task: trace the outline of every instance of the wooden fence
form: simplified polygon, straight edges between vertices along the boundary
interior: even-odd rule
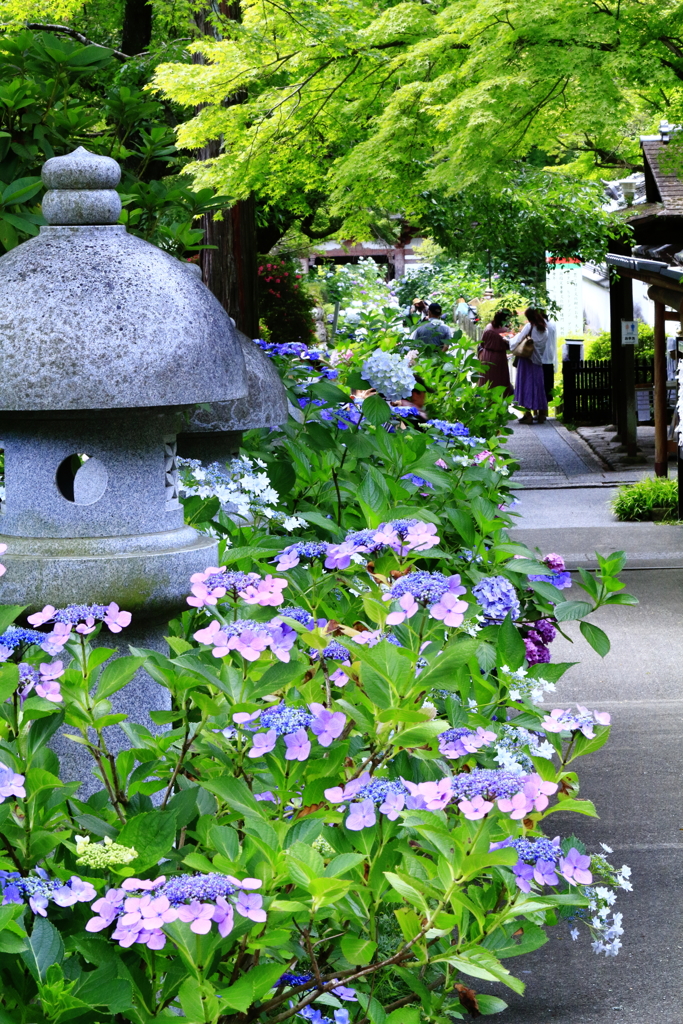
[[[563,361],[563,402],[562,417],[567,421],[577,423],[606,424],[613,421],[611,360]],[[636,387],[652,386],[654,375],[654,361],[648,358],[635,358],[635,379]]]

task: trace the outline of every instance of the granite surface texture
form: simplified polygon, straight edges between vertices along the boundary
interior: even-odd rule
[[[0,410],[98,409],[189,405],[198,403],[233,401],[247,396],[247,375],[242,349],[228,314],[206,286],[178,260],[154,246],[127,233],[124,225],[48,226],[0,258],[0,358],[4,370],[0,379]]]

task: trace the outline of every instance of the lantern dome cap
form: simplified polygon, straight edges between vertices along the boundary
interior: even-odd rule
[[[117,162],[80,148],[70,155],[47,160],[42,177],[49,188],[42,205],[49,223],[36,236],[0,257],[0,411],[85,410],[193,405],[200,403],[233,401],[247,396],[247,374],[241,347],[230,318],[217,299],[186,264],[108,220],[120,200],[113,188],[119,172]]]

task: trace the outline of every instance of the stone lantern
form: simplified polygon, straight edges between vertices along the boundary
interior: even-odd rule
[[[183,608],[190,574],[217,562],[216,541],[184,525],[175,465],[177,431],[198,403],[232,403],[247,398],[247,371],[241,345],[229,316],[214,296],[184,264],[116,224],[122,206],[115,190],[121,174],[116,161],[78,149],[69,155],[48,160],[43,167],[45,228],[0,259],[0,434],[5,453],[6,500],[0,511],[0,542],[7,544],[1,601],[38,609],[48,604],[115,602],[133,613],[133,625],[120,640],[152,646],[163,622]],[[135,709],[152,683],[148,676],[127,688],[120,700]]]
[[[289,414],[287,395],[278,372],[272,362],[254,342],[240,331],[236,331],[244,357],[247,372],[248,392],[247,397],[225,403],[213,403],[195,409],[177,437],[178,454],[184,457],[200,459],[203,463],[225,462],[236,455],[240,445],[243,431],[260,427],[274,427],[286,422]]]

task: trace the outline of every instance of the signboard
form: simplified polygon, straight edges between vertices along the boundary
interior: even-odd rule
[[[621,320],[621,334],[622,346],[629,345],[636,345],[638,338],[638,322],[627,320]]]
[[[552,318],[556,320],[558,337],[577,336],[581,338],[584,332],[583,285],[582,267],[578,261],[558,259],[546,256],[546,285],[549,298],[555,302],[559,308],[559,313]]]

